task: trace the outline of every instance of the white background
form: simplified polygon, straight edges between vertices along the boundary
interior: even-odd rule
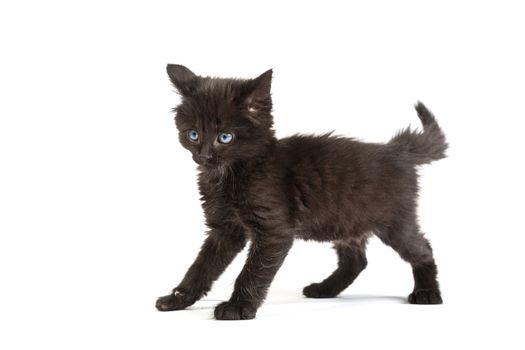
[[[228,1],[110,2],[4,1],[0,5],[0,349],[109,349],[254,348],[353,348],[428,349],[489,347],[523,349],[523,197],[523,132],[525,85],[525,13],[515,1],[412,1],[359,2]],[[178,283],[193,260],[205,234],[195,180],[196,172],[190,156],[178,143],[171,110],[179,101],[165,74],[166,63],[184,64],[200,75],[254,77],[272,67],[275,125],[279,137],[298,132],[335,132],[375,142],[386,141],[398,128],[419,124],[412,106],[420,98],[434,111],[451,144],[449,158],[421,169],[420,222],[434,248],[445,303],[441,306],[412,306],[404,302],[413,285],[410,266],[375,238],[368,247],[369,266],[339,299],[307,300],[300,294],[304,285],[324,279],[336,266],[335,254],[328,244],[297,242],[274,281],[267,300],[254,322],[212,322],[213,305],[228,297],[246,254],[241,254],[205,299],[186,311],[161,313],[154,309],[156,297],[165,294]]]

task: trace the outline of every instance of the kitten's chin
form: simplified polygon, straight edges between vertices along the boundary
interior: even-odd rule
[[[199,167],[197,167],[200,172],[208,174],[210,177],[217,178],[222,178],[228,175],[228,174],[231,170],[231,168],[227,163],[223,162],[219,162],[217,163],[212,163],[214,164],[208,163],[201,164],[197,163]]]

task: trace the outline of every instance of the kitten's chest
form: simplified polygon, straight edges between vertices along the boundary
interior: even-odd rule
[[[234,222],[238,225],[244,227],[247,231],[251,232],[254,220],[253,215],[253,201],[250,195],[250,189],[246,187],[241,190],[235,189],[231,189],[227,196],[225,198],[224,206],[229,208],[231,217]]]
[[[201,188],[203,203],[203,208],[208,219],[211,219],[215,222],[232,223],[248,229],[252,220],[252,212],[253,202],[250,187],[240,183],[223,183],[223,184],[212,186],[206,186]]]
[[[241,227],[247,232],[248,236],[253,236],[253,234],[263,230],[273,218],[277,217],[281,218],[283,215],[280,210],[280,206],[276,205],[279,191],[274,181],[270,181],[269,170],[265,164],[259,164],[255,171],[248,169],[237,170],[233,176],[224,179],[217,185],[207,185],[202,188],[206,191],[206,199],[205,210],[208,218],[211,213],[214,217],[214,222],[220,221],[230,223]]]

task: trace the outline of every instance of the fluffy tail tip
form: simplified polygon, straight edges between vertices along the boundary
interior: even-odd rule
[[[419,101],[415,104],[415,108],[419,118],[424,126],[428,125],[434,122],[435,118],[431,111],[420,101]]]

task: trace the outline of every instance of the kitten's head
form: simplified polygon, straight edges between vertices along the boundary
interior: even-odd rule
[[[175,120],[181,144],[192,153],[193,160],[206,169],[226,168],[236,162],[254,159],[266,154],[274,143],[273,118],[271,114],[272,102],[270,93],[272,74],[272,69],[253,79],[247,80],[204,77],[198,76],[184,66],[169,64],[167,70],[170,79],[182,98],[180,105],[175,108],[176,115]]]

